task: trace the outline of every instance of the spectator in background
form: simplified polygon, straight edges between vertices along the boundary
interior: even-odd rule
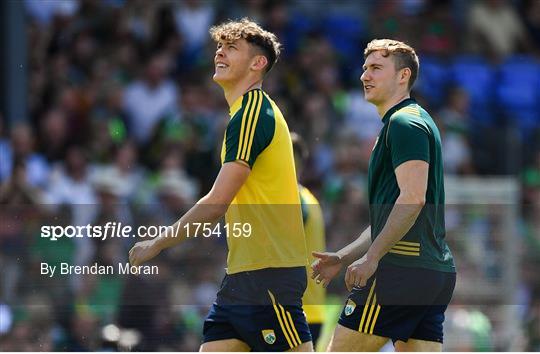
[[[151,35],[152,19],[154,20],[157,9],[160,5],[160,1],[131,0],[133,1],[126,1],[125,6],[122,8],[119,27],[122,28],[123,32],[127,33],[136,40],[143,43],[149,39]]]
[[[456,37],[457,29],[452,19],[451,6],[452,2],[448,0],[443,1],[429,1],[422,18],[425,20],[420,22],[420,36],[419,40],[420,51],[426,54],[444,56],[448,56],[455,52],[457,39]]]
[[[185,49],[185,41],[178,31],[174,15],[173,4],[164,4],[157,9],[153,23],[151,45],[154,51],[163,51],[168,53],[171,57],[175,57]]]
[[[414,39],[416,38],[417,24],[414,20],[414,16],[407,16],[406,11],[406,2],[394,1],[384,1],[373,9],[373,14],[370,18],[371,38],[393,38],[404,41],[408,43],[415,43]]]
[[[177,30],[183,37],[188,51],[200,51],[208,41],[208,30],[214,22],[214,9],[207,1],[193,0],[186,0],[181,2],[175,11],[175,19]]]
[[[24,161],[16,160],[12,169],[12,176],[4,182],[0,184],[0,204],[18,206],[29,205],[38,205],[42,200],[42,191],[28,183],[27,173],[27,169]]]
[[[512,54],[518,51],[530,48],[528,37],[522,22],[514,8],[507,1],[501,0],[483,0],[474,3],[470,9],[468,21],[468,26],[470,33],[467,37],[469,49],[475,53],[485,55],[495,61],[499,61]]]
[[[527,29],[532,42],[533,47],[536,55],[540,57],[540,1],[534,0],[525,0],[523,6],[523,11],[524,23]]]
[[[129,124],[129,130],[138,144],[143,144],[148,143],[153,134],[158,122],[164,119],[179,119],[179,110],[177,105],[178,91],[177,85],[166,77],[169,69],[169,58],[163,55],[156,55],[150,59],[146,67],[143,78],[134,82],[127,86],[124,95],[124,108],[126,112]]]
[[[31,0],[25,0],[25,6],[28,13],[32,18],[42,26],[45,27],[51,24],[55,16],[72,16],[76,14],[79,8],[80,4],[79,0],[57,0],[53,1]]]
[[[89,112],[91,107],[94,103],[91,91],[86,88],[69,85],[65,85],[58,90],[58,94],[56,98],[56,103],[59,109],[63,111],[66,116],[68,125],[70,138],[78,144],[86,144],[89,140],[89,134],[91,123]]]
[[[45,158],[39,153],[35,152],[34,136],[29,125],[23,123],[15,126],[11,132],[11,144],[3,144],[2,168],[0,170],[0,182],[6,180],[12,173],[15,161],[20,160],[26,168],[26,173],[27,183],[31,186],[44,188],[49,175],[50,168]]]
[[[443,152],[443,160],[445,168],[445,172],[449,174],[474,174],[474,169],[472,161],[472,153],[471,148],[467,139],[469,131],[469,98],[467,92],[459,88],[454,88],[450,91],[446,104],[436,116],[443,122],[438,126],[440,127],[442,143],[444,147]]]
[[[95,172],[95,175],[104,178],[115,186],[114,191],[115,195],[120,203],[126,203],[133,200],[139,188],[143,181],[144,173],[138,163],[138,154],[136,145],[131,141],[128,140],[118,145],[115,149],[113,163],[105,165]]]
[[[48,161],[52,163],[61,161],[65,156],[65,152],[70,140],[66,117],[63,111],[54,108],[49,110],[45,113],[40,121],[39,146],[39,150],[43,152]]]
[[[85,225],[91,222],[94,216],[95,211],[92,205],[96,203],[96,197],[94,189],[91,183],[87,157],[83,149],[78,146],[71,146],[66,153],[65,163],[56,166],[51,175],[51,179],[48,186],[45,199],[46,203],[54,206],[67,205],[71,207],[73,214],[73,225]]]
[[[198,184],[186,174],[184,164],[185,164],[184,155],[179,151],[181,150],[172,146],[164,152],[158,176],[158,189],[161,193],[164,187],[168,186],[175,190],[175,195],[181,198],[183,203],[189,205],[193,204],[198,195]],[[177,216],[179,211],[176,211]]]
[[[360,90],[348,91],[346,107],[344,117],[344,130],[354,132],[360,140],[374,140],[382,128],[382,124],[375,107],[365,100],[363,92]]]

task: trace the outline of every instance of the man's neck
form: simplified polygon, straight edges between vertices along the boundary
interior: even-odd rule
[[[408,92],[397,95],[381,104],[376,106],[378,112],[381,118],[382,119],[383,119],[386,113],[393,107],[404,100],[408,98],[410,98],[410,94],[411,93]]]
[[[230,108],[235,103],[238,98],[242,96],[247,92],[253,89],[262,87],[262,80],[258,80],[254,82],[248,81],[244,83],[238,84],[230,88],[223,88],[224,92],[225,98]]]

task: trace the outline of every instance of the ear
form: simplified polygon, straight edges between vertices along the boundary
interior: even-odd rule
[[[250,66],[252,70],[257,71],[261,71],[265,69],[268,64],[268,59],[263,55],[257,55],[253,58],[252,62],[251,66]]]
[[[401,82],[405,83],[409,81],[411,76],[411,72],[410,68],[402,68],[400,74],[399,73],[400,82]]]

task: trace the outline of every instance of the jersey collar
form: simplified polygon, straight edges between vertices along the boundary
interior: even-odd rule
[[[393,114],[398,110],[410,104],[416,103],[416,101],[412,98],[406,98],[389,109],[384,115],[382,120],[383,124],[386,124],[392,114]]]
[[[229,113],[230,117],[233,117],[238,111],[241,107],[244,95],[240,96],[240,98],[239,96],[230,108]]]
[[[243,98],[247,95],[245,94],[249,93],[250,91],[259,90],[263,91],[259,88],[254,88],[241,95],[243,96],[238,97],[231,107],[230,106],[229,114],[231,118],[239,111],[242,106]]]

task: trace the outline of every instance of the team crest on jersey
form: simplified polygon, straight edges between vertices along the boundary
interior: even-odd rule
[[[344,312],[346,316],[347,316],[351,315],[354,311],[356,306],[356,303],[350,299],[348,299],[348,300],[345,307]]]
[[[274,330],[270,329],[265,329],[267,330],[262,330],[262,335],[266,343],[270,344],[274,344],[276,340],[276,336]]]

